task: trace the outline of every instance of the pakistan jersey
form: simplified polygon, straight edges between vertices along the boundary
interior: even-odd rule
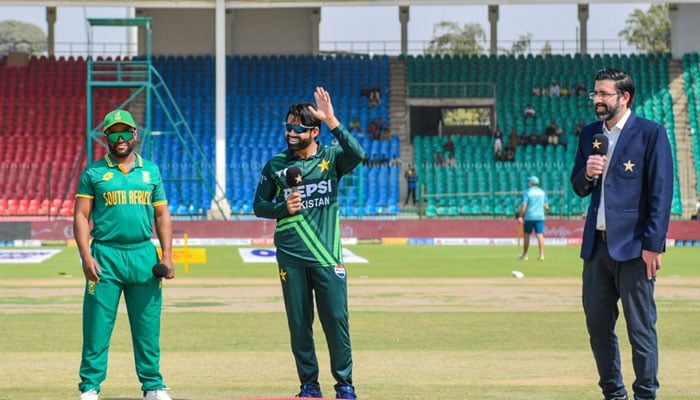
[[[81,174],[77,190],[76,197],[90,198],[94,200],[92,213],[93,225],[91,236],[97,240],[104,242],[128,243],[139,243],[152,239],[152,225],[154,218],[154,207],[167,204],[160,171],[157,165],[152,162],[145,160],[138,154],[134,153],[136,159],[130,171],[123,171],[122,166],[110,158],[108,154],[101,159],[88,166]]]
[[[318,143],[317,153],[307,159],[298,158],[292,151],[287,150],[271,158],[265,165],[255,194],[254,205],[255,214],[260,217],[278,219],[274,238],[278,263],[286,266],[325,267],[343,264],[339,223],[338,202],[338,186],[340,178],[354,169],[364,157],[364,152],[357,140],[352,136],[342,124],[331,131],[338,141],[338,145],[328,146]],[[286,207],[286,198],[294,190],[286,183],[285,172],[290,166],[297,166],[302,172],[302,181],[296,188],[302,195],[302,210],[291,216]]]

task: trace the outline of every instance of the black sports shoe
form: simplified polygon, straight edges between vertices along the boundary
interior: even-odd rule
[[[302,384],[300,390],[301,388],[300,392],[295,396],[298,398],[322,398],[323,396],[319,386],[314,384]]]
[[[336,399],[357,399],[354,389],[354,387],[350,385],[342,385],[336,387]]]

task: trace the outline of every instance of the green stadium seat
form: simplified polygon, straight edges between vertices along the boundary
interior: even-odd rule
[[[442,184],[435,182],[436,193],[466,193],[457,198],[456,206],[447,206],[446,215],[455,212],[448,207],[457,207],[460,214],[469,215],[508,213],[513,206],[486,195],[487,201],[470,194],[523,189],[527,174],[541,174],[549,187],[569,187],[569,177],[577,146],[577,139],[573,132],[577,120],[591,121],[591,103],[585,95],[572,95],[553,98],[546,96],[534,96],[529,92],[534,84],[545,88],[554,77],[563,86],[571,88],[582,81],[590,86],[591,75],[605,65],[619,65],[635,77],[638,98],[633,110],[641,116],[657,120],[667,127],[674,154],[676,154],[675,123],[670,93],[667,62],[670,54],[592,55],[577,54],[545,56],[529,54],[525,55],[423,57],[407,56],[407,64],[416,64],[412,68],[433,72],[433,76],[448,82],[481,81],[494,82],[496,91],[496,121],[504,133],[515,127],[519,134],[532,132],[533,128],[541,134],[552,120],[557,121],[565,132],[566,146],[518,146],[510,168],[493,161],[491,136],[463,135],[455,138],[455,157],[460,164],[470,166],[464,172],[460,170],[434,177],[436,181],[447,180]],[[700,58],[696,52],[683,57],[683,72],[686,77],[686,85],[695,168],[700,175],[700,93],[696,88],[700,78]],[[587,202],[572,193],[566,193],[558,198],[555,211],[564,216],[578,215],[585,212]],[[532,103],[539,113],[535,126],[526,126],[521,114],[527,103]],[[439,144],[431,142],[431,153],[425,150],[424,142],[415,147],[416,161],[431,160]],[[543,170],[559,171],[561,173],[544,175]],[[421,82],[429,82],[430,78],[425,77]],[[506,75],[510,79],[497,79]],[[700,181],[697,186],[700,194]]]

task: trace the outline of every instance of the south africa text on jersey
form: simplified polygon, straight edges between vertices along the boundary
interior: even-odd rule
[[[151,204],[151,198],[152,192],[143,190],[116,190],[103,193],[103,197],[107,206],[132,204],[133,205],[146,205]]]

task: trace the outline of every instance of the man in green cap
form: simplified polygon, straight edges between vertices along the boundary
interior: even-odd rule
[[[160,372],[160,348],[159,344],[162,297],[162,278],[154,275],[154,265],[161,262],[167,269],[163,277],[171,280],[175,275],[172,259],[172,224],[159,167],[133,151],[137,136],[137,127],[131,114],[123,110],[114,110],[106,115],[103,125],[109,151],[103,158],[87,166],[80,176],[74,211],[74,234],[86,280],[83,308],[83,345],[79,387],[81,400],[97,400],[106,375],[109,345],[121,296],[123,292],[130,324],[136,369],[144,400],[170,400]],[[151,242],[153,221],[162,251],[160,261],[155,245]],[[91,231],[90,218],[94,224]]]

